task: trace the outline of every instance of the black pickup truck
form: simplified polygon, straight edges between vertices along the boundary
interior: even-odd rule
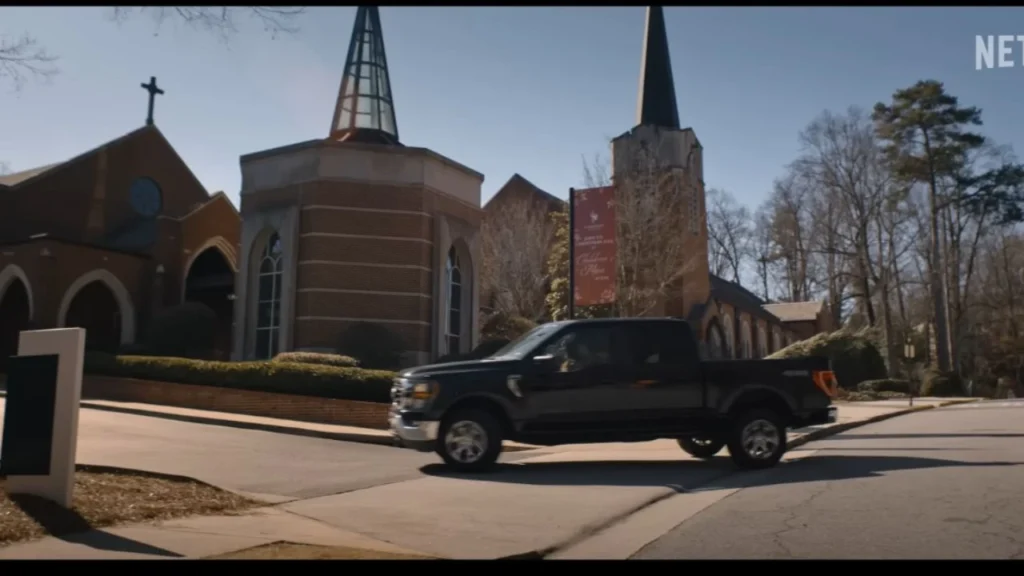
[[[786,429],[836,421],[836,409],[830,402],[838,387],[826,357],[777,360],[702,361],[689,324],[676,319],[605,319],[556,322],[540,325],[486,359],[430,365],[402,371],[393,385],[389,423],[398,444],[423,451],[436,451],[447,465],[467,472],[489,468],[499,457],[504,439],[537,445],[641,441],[663,438],[677,439],[682,449],[698,458],[711,458],[727,445],[733,461],[743,469],[775,466],[786,450]]]

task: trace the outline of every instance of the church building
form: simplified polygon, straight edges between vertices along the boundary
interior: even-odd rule
[[[229,353],[232,305],[230,301],[237,262],[240,216],[224,193],[209,194],[149,117],[147,125],[68,160],[0,177],[0,363],[16,352],[19,330],[74,326],[87,328],[87,348],[115,353],[142,339],[150,319],[163,309],[191,300],[208,304],[219,316],[218,344],[225,359]]]
[[[241,247],[236,284],[234,350],[235,359],[265,359],[285,350],[336,351],[345,330],[360,322],[385,326],[404,342],[404,365],[425,363],[439,355],[471,351],[478,338],[479,239],[482,174],[428,148],[407,146],[400,139],[378,8],[358,7],[335,108],[327,137],[241,156]]]
[[[612,183],[625,179],[640,158],[641,151],[652,151],[655,168],[665,174],[658,182],[684,181],[687,185],[678,187],[680,193],[687,194],[685,226],[679,233],[685,235],[687,263],[679,263],[685,270],[680,280],[652,315],[686,318],[695,329],[707,356],[717,358],[760,358],[778,350],[795,341],[831,330],[831,317],[824,302],[768,303],[740,285],[710,274],[703,163],[704,149],[692,128],[681,128],[663,11],[662,7],[649,7],[647,11],[636,126],[611,141]],[[485,210],[497,209],[504,197],[532,195],[540,210],[550,204],[552,196],[517,175],[486,205]]]

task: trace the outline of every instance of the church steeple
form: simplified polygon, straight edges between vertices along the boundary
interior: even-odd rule
[[[637,124],[655,126],[665,128],[680,129],[680,125],[663,10],[661,6],[650,6],[647,11],[644,45],[641,68],[640,87],[638,99]]]
[[[374,6],[359,6],[357,10],[329,138],[334,140],[396,145],[400,145],[397,124],[378,7]]]

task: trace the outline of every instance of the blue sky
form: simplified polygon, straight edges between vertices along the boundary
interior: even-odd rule
[[[167,94],[157,99],[156,123],[210,191],[225,190],[237,203],[240,155],[327,135],[355,9],[348,7],[313,8],[299,20],[296,36],[273,39],[255,23],[244,23],[227,44],[211,34],[168,23],[158,27],[145,15],[118,26],[110,20],[110,8],[0,8],[0,35],[31,34],[60,58],[60,74],[47,83],[29,83],[18,93],[0,85],[0,160],[19,170],[66,159],[144,124],[147,96],[138,85],[154,75]],[[707,8],[670,7],[665,9],[681,122],[694,128],[704,147],[706,184],[725,189],[754,208],[798,151],[796,134],[821,111],[870,106],[920,79],[938,78],[964,103],[983,108],[984,132],[1000,143],[1024,147],[1024,114],[1020,113],[1024,73],[1020,52],[1013,53],[1015,68],[975,71],[975,34],[1024,34],[1024,8]],[[422,7],[383,7],[381,13],[402,142],[431,148],[485,174],[485,200],[516,171],[557,196],[582,183],[582,157],[608,153],[608,139],[633,127],[644,21],[643,7]]]

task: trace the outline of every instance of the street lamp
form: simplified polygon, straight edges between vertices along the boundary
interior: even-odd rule
[[[909,335],[906,339],[903,350],[904,358],[908,366],[909,400],[909,405],[913,406],[914,389],[913,382],[913,374],[911,369],[913,361],[916,355],[915,347]]]

